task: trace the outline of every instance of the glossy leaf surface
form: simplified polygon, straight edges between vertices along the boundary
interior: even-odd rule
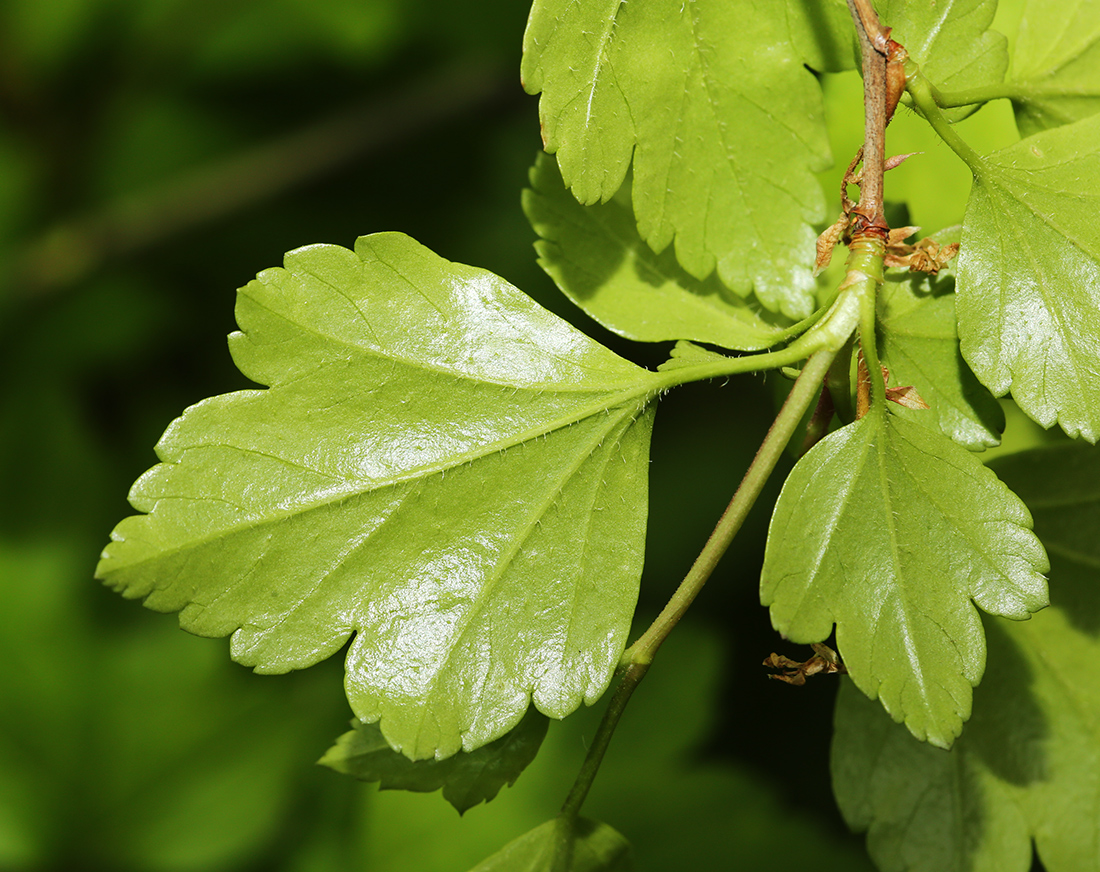
[[[975,694],[973,718],[955,746],[946,753],[916,742],[849,686],[838,700],[833,756],[834,787],[843,813],[852,827],[868,830],[868,850],[884,872],[1025,872],[1032,868],[1032,838],[1046,870],[1060,872],[1095,869],[1100,861],[1100,835],[1093,812],[1100,804],[1100,680],[1092,666],[1100,656],[1100,590],[1095,583],[1100,547],[1095,531],[1100,519],[1100,458],[1094,449],[1069,446],[1029,451],[997,461],[993,466],[1033,509],[1036,528],[1051,553],[1051,607],[1024,624],[987,620],[990,649],[989,671]]]
[[[424,792],[442,790],[443,796],[460,814],[479,803],[491,801],[504,786],[514,784],[519,775],[533,760],[547,731],[548,720],[538,712],[529,710],[522,721],[505,735],[473,751],[459,753],[447,758],[413,761],[390,747],[377,724],[366,724],[357,720],[352,721],[353,730],[342,735],[318,763],[363,781],[378,782],[381,790],[394,789]]]
[[[879,325],[879,354],[890,373],[890,386],[912,385],[931,408],[916,410],[899,407],[890,411],[912,422],[937,428],[956,442],[972,450],[978,450],[999,444],[1005,417],[997,401],[977,380],[962,357],[957,336],[953,277],[946,274],[934,279],[896,270],[890,270],[877,298]]]
[[[563,867],[555,867],[555,860],[563,842],[569,838],[568,826],[561,818],[548,821],[516,839],[470,872],[556,872],[559,868],[567,872],[628,872],[633,868],[630,845],[621,835],[608,825],[597,821],[581,818],[573,826],[572,862]]]
[[[997,0],[958,0],[948,3],[906,0],[879,0],[876,5],[883,23],[893,28],[891,37],[902,44],[930,81],[945,90],[969,88],[1002,82],[1009,63],[1006,38],[1002,34],[988,29],[997,10]]]
[[[620,188],[633,162],[632,202],[640,234],[656,252],[674,243],[677,258],[686,271],[701,280],[716,269],[723,283],[743,297],[752,288],[766,307],[798,319],[812,314],[814,283],[810,274],[816,234],[811,225],[825,218],[823,195],[812,172],[829,164],[820,88],[791,43],[785,16],[758,13],[750,3],[721,0],[580,3],[568,0],[535,0],[525,38],[522,74],[528,92],[541,93],[540,116],[546,150],[555,153],[565,182],[582,204],[606,201]]]
[[[1094,441],[1100,436],[1100,285],[1100,223],[1094,218],[1100,211],[1100,159],[1095,152],[1100,136],[1100,115],[1038,134],[980,160],[966,214],[957,273],[958,328],[963,353],[976,375],[996,396],[1010,392],[1022,410],[1045,427],[1058,423],[1068,434]]]
[[[346,659],[346,691],[357,718],[380,723],[387,742],[411,758],[440,757],[490,742],[516,725],[532,700],[542,712],[559,718],[602,694],[622,650],[636,598],[645,534],[648,449],[654,376],[607,351],[492,274],[443,260],[400,233],[360,238],[355,250],[315,245],[288,254],[285,268],[267,270],[240,292],[231,349],[242,372],[270,389],[241,391],[200,402],[172,424],[157,447],[162,462],[134,484],[130,502],[143,514],[120,523],[97,571],[109,585],[159,611],[181,610],[182,627],[205,636],[231,635],[233,659],[266,673],[306,667],[336,652],[354,635]]]
[[[753,298],[743,299],[724,287],[715,275],[701,281],[682,270],[670,249],[658,255],[639,237],[625,185],[608,203],[583,206],[565,188],[554,159],[542,154],[530,174],[531,188],[524,192],[524,210],[541,240],[536,243],[540,264],[569,298],[600,324],[627,338],[643,341],[690,339],[739,350],[760,350],[777,342],[789,322],[763,309]]]
[[[1100,112],[1100,6],[1091,0],[1069,0],[1052,4],[1047,0],[1029,0],[1025,5],[1013,56],[1011,73],[1013,101],[1018,126],[1023,136],[1078,120]]]
[[[976,605],[990,613],[1022,620],[1046,604],[1045,557],[1025,506],[972,455],[935,431],[875,409],[867,416],[825,438],[801,459],[784,484],[770,527],[761,584],[761,602],[770,607],[774,627],[797,643],[827,640],[835,622],[838,648],[855,684],[918,737],[940,747],[949,747],[970,714],[971,688],[980,681],[985,661],[985,641]]]

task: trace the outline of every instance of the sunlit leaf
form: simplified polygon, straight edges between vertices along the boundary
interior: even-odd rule
[[[1047,0],[1026,0],[1013,55],[1011,72],[1013,103],[1020,134],[1026,136],[1041,130],[1072,122],[1100,112],[1100,5],[1092,0],[1062,0],[1054,4]]]
[[[546,717],[535,711],[529,711],[523,720],[505,735],[473,751],[459,753],[447,758],[413,761],[389,747],[377,724],[366,724],[353,719],[353,730],[342,735],[318,763],[367,782],[378,782],[381,790],[395,789],[423,792],[442,790],[443,797],[461,813],[478,804],[492,800],[504,786],[514,784],[519,775],[533,760],[545,736],[548,724]]]
[[[519,837],[470,872],[567,872],[629,872],[633,867],[630,845],[619,833],[606,824],[582,818],[570,825],[560,817],[541,825]],[[572,861],[565,867],[554,866],[556,857],[571,838],[572,842]]]
[[[783,329],[789,322],[761,308],[753,298],[743,299],[724,287],[715,275],[701,281],[682,270],[670,249],[658,255],[639,237],[625,186],[608,203],[583,206],[565,188],[554,160],[542,154],[530,174],[532,188],[524,192],[524,208],[541,241],[536,244],[540,264],[567,296],[597,322],[627,338],[643,341],[690,339],[739,350],[757,350],[768,347],[784,336]]]
[[[354,635],[346,659],[346,691],[357,718],[380,722],[387,742],[411,758],[440,757],[481,746],[515,727],[532,700],[542,712],[560,718],[602,694],[624,646],[637,593],[645,531],[650,411],[657,377],[605,350],[490,273],[445,261],[399,233],[360,238],[354,252],[334,246],[310,246],[288,254],[285,268],[267,270],[240,292],[231,351],[242,372],[268,387],[206,399],[173,423],[157,447],[162,462],[137,481],[129,498],[140,512],[117,527],[97,571],[112,587],[161,611],[180,610],[184,628],[203,635],[232,635],[233,658],[266,673],[306,667],[336,652]]]
[[[1051,556],[1052,606],[1026,623],[986,622],[990,644],[990,668],[975,694],[973,719],[949,753],[916,742],[850,687],[838,699],[832,767],[838,803],[851,826],[868,832],[868,849],[883,872],[1023,872],[1032,868],[1032,838],[1047,872],[1074,872],[1096,868],[1100,858],[1100,834],[1094,812],[1100,804],[1100,679],[1093,666],[1100,657],[1100,587],[1096,586],[1100,557],[1100,539],[1094,534],[1100,519],[1100,458],[1095,449],[1072,446],[1029,451],[994,462],[995,468],[1028,503]]]
[[[751,287],[767,308],[799,319],[813,311],[814,223],[825,219],[824,201],[813,171],[827,166],[829,158],[819,86],[791,43],[784,15],[759,14],[750,3],[721,0],[575,3],[570,0],[535,0],[525,38],[522,74],[528,92],[541,93],[540,114],[546,151],[555,153],[565,182],[581,203],[609,200],[621,186],[633,161],[632,201],[640,234],[656,252],[674,242],[676,257],[687,272],[702,280],[716,268],[721,281],[743,297]]]
[[[970,714],[972,687],[980,681],[985,661],[984,636],[976,605],[990,613],[1023,620],[1046,604],[1045,559],[1042,547],[1030,530],[1031,519],[1024,505],[974,456],[939,433],[874,408],[867,416],[823,439],[796,466],[783,487],[769,531],[761,585],[761,601],[771,608],[773,626],[796,643],[824,641],[836,626],[837,647],[855,684],[918,737],[941,747],[949,747]]]
[[[1095,147],[1100,138],[1100,115],[1027,138],[980,161],[966,214],[957,273],[957,311],[962,353],[979,379],[997,396],[1009,392],[1023,411],[1046,428],[1057,422],[1068,434],[1094,441],[1100,436],[1100,279],[1100,166]]]
[[[928,410],[893,409],[896,415],[923,425],[935,427],[960,444],[975,451],[999,444],[1004,425],[1003,410],[987,389],[978,382],[961,356],[957,335],[953,277],[943,274],[938,279],[890,270],[878,296],[880,357],[890,371],[890,385],[912,385],[930,406]]]

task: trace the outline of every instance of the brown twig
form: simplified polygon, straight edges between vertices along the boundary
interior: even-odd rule
[[[865,124],[862,182],[860,189],[860,200],[854,211],[860,224],[854,235],[871,235],[885,237],[887,229],[883,208],[883,179],[885,160],[885,129],[887,122],[887,66],[889,51],[889,30],[882,27],[870,0],[847,0],[860,39],[864,84]]]

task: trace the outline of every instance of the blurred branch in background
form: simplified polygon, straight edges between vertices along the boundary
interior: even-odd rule
[[[391,93],[345,109],[282,138],[199,167],[86,213],[60,222],[26,244],[15,265],[16,287],[31,296],[57,291],[80,281],[107,260],[133,253],[195,227],[227,217],[325,175],[354,160],[396,146],[454,118],[524,98],[516,78],[495,67],[465,64],[445,69]]]

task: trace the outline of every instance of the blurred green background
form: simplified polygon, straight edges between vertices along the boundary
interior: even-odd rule
[[[557,810],[583,756],[598,709],[554,725],[541,755],[513,789],[460,819],[439,796],[384,793],[313,765],[347,723],[339,657],[305,673],[261,678],[229,662],[226,640],[199,639],[101,588],[92,577],[99,549],[123,514],[129,484],[155,460],[152,448],[168,421],[202,397],[248,386],[225,351],[236,288],[298,245],[322,241],[349,245],[360,234],[390,229],[407,232],[447,258],[492,269],[637,362],[653,366],[668,350],[628,347],[573,312],[537,267],[518,197],[539,144],[536,100],[523,94],[517,77],[527,2],[516,0],[0,0],[0,663],[0,872],[23,870],[435,870],[461,872]],[[640,870],[868,869],[859,838],[846,833],[830,796],[827,753],[834,683],[823,679],[799,690],[767,680],[758,663],[779,644],[755,595],[767,506],[759,508],[689,621],[679,628],[633,703],[586,808],[634,841]],[[651,528],[642,611],[655,612],[687,568],[750,459],[773,411],[773,382],[759,379],[684,388],[663,402],[655,434]],[[930,229],[958,221],[969,183],[934,142],[922,177],[912,161],[898,172],[898,185],[914,192],[914,220]],[[847,131],[834,144],[844,164],[860,138],[859,80],[848,75],[831,85],[830,112]],[[1012,133],[1010,116],[987,112],[993,121],[967,123],[991,144]]]

